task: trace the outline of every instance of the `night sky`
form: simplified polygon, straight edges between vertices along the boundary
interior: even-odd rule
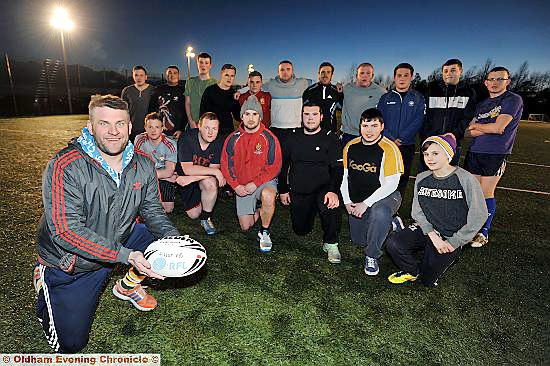
[[[242,82],[246,74],[246,65],[251,63],[267,77],[275,76],[277,63],[286,58],[294,62],[296,75],[316,79],[317,65],[323,61],[331,61],[336,68],[334,80],[342,80],[352,65],[367,61],[373,63],[377,74],[391,75],[395,65],[401,62],[410,62],[423,78],[449,58],[461,58],[466,69],[475,65],[482,65],[488,57],[496,64],[509,67],[513,72],[524,61],[528,61],[531,70],[550,71],[550,1],[412,1],[285,1],[131,1],[64,1],[77,26],[69,38],[69,62],[100,68],[120,70],[131,68],[135,64],[143,64],[150,72],[159,73],[169,64],[178,64],[185,77],[186,63],[184,56],[186,45],[192,44],[197,52],[205,51],[213,56],[213,76],[217,77],[222,63],[232,63],[238,68],[237,81]],[[49,25],[50,10],[60,2],[22,0],[2,2],[0,6],[0,51],[19,61],[49,57],[61,59],[59,36]],[[194,62],[191,73],[197,74]]]

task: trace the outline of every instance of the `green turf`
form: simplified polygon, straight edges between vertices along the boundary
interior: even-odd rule
[[[399,286],[389,284],[385,278],[396,269],[386,256],[382,258],[380,276],[370,279],[362,273],[363,258],[361,250],[350,245],[346,219],[341,239],[342,264],[330,265],[321,249],[319,227],[303,239],[292,234],[287,209],[279,207],[273,227],[274,252],[267,254],[257,252],[253,233],[239,232],[232,201],[221,200],[216,207],[215,223],[224,232],[213,238],[206,237],[195,223],[177,212],[172,218],[181,232],[191,234],[208,247],[209,262],[205,270],[190,278],[169,280],[152,290],[160,302],[159,309],[142,314],[110,294],[111,281],[101,300],[86,353],[108,352],[123,353],[143,352],[160,353],[164,364],[229,365],[347,365],[370,364],[393,365],[540,365],[550,363],[550,289],[548,267],[550,259],[549,196],[497,190],[498,209],[489,246],[479,249],[468,249],[446,274],[437,289],[427,289],[414,284]],[[34,242],[36,225],[41,213],[40,187],[42,170],[53,154],[84,125],[85,116],[77,118],[59,117],[11,119],[0,120],[0,198],[1,282],[0,352],[50,352],[33,312],[34,300],[31,277],[35,255]],[[521,124],[512,161],[550,165],[550,124]],[[550,192],[550,168],[509,165],[502,186]],[[410,211],[410,191],[401,210],[405,215]],[[115,276],[121,275],[125,269],[115,270]]]

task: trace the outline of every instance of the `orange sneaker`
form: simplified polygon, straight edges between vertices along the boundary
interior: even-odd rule
[[[129,301],[138,309],[142,311],[151,311],[157,307],[157,301],[154,296],[150,294],[139,284],[134,288],[130,290],[124,289],[121,283],[122,279],[116,280],[116,282],[112,290],[114,296],[120,299],[124,300]]]

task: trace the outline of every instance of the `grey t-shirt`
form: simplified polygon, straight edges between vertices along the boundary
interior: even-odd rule
[[[481,228],[488,216],[485,200],[479,183],[473,175],[458,166],[452,173],[445,177],[437,177],[430,171],[426,171],[417,175],[414,191],[414,195],[411,215],[420,226],[425,235],[435,230],[455,248],[462,246],[469,242]]]
[[[139,91],[134,84],[126,87],[122,90],[121,97],[123,99],[128,103],[129,107],[130,117],[132,124],[132,135],[136,135],[144,132],[144,119],[148,112],[150,100],[154,87],[150,85],[142,91]]]
[[[355,84],[346,84],[344,87],[344,97],[342,113],[342,132],[353,135],[359,136],[359,123],[361,114],[367,109],[376,107],[380,98],[386,91],[384,88],[372,82],[367,88],[359,87]]]

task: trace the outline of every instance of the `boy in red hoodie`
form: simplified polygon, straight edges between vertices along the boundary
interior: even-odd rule
[[[242,122],[238,129],[229,135],[226,140],[222,151],[221,164],[222,172],[228,183],[234,190],[237,195],[236,202],[238,219],[242,230],[246,231],[252,228],[259,217],[262,225],[258,233],[259,246],[262,252],[269,252],[272,247],[269,228],[274,214],[277,191],[277,177],[281,168],[281,147],[275,135],[260,123],[263,117],[262,107],[258,100],[255,96],[250,96],[243,104],[240,111]],[[261,209],[257,208],[257,202],[261,200]]]

